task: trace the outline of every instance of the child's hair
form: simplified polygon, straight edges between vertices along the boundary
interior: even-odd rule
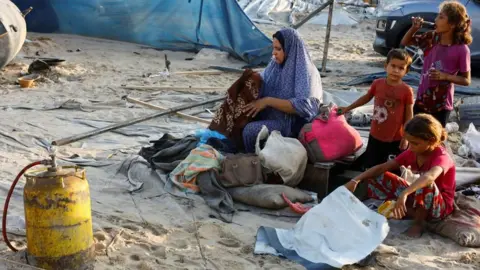
[[[464,5],[456,1],[444,1],[440,6],[440,12],[444,13],[448,18],[448,22],[453,25],[455,25],[454,34],[454,44],[462,44],[469,45],[472,43],[471,28],[471,21],[467,13],[466,9]]]
[[[437,145],[443,143],[447,138],[447,134],[445,130],[442,126],[440,122],[431,115],[429,114],[419,114],[414,117],[406,124],[404,129],[406,133],[414,137],[427,141],[431,142]]]
[[[407,72],[412,62],[412,59],[408,52],[404,49],[400,49],[396,48],[398,49],[393,49],[389,51],[386,62],[388,65],[392,59],[396,59],[404,61],[406,61],[407,65]]]

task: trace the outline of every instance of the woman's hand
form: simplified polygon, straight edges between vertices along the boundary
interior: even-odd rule
[[[360,181],[358,180],[352,180],[350,181],[344,185],[349,191],[353,193],[356,189]]]
[[[268,105],[268,99],[266,98],[262,98],[257,100],[256,100],[246,105],[244,109],[244,113],[249,117],[250,117],[254,118],[258,113],[265,109]]]
[[[418,30],[423,27],[421,26],[423,25],[424,19],[420,17],[412,17],[412,28],[416,30]]]
[[[446,73],[441,72],[435,69],[433,69],[429,71],[429,78],[433,80],[443,81],[447,81],[448,79],[448,74]]]
[[[406,216],[407,215],[407,211],[406,204],[407,196],[403,193],[401,193],[399,197],[397,199],[396,204],[392,212],[394,218],[399,220]]]

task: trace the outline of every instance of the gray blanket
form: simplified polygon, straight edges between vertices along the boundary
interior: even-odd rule
[[[224,221],[225,222],[231,223],[233,218],[235,211],[233,200],[231,196],[223,187],[217,180],[217,175],[214,170],[210,170],[205,172],[199,173],[197,177],[197,185],[199,186],[202,196],[209,207],[216,212],[215,217]]]

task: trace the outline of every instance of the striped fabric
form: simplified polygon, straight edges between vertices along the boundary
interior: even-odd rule
[[[221,154],[211,146],[206,144],[203,144],[192,150],[185,160],[182,161],[169,175],[170,180],[176,185],[183,190],[185,189],[189,189],[195,192],[199,192],[199,189],[196,183],[196,179],[197,175],[201,172],[208,171],[214,169],[219,171],[225,157]]]

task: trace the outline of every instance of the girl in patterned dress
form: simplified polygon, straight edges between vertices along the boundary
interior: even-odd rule
[[[454,84],[467,86],[471,83],[470,51],[468,45],[472,44],[471,27],[471,21],[463,4],[457,1],[444,1],[440,6],[440,11],[435,21],[435,31],[430,31],[420,35],[415,34],[422,27],[423,19],[418,17],[412,19],[412,27],[405,35],[401,42],[402,46],[417,45],[424,51],[425,56],[421,76],[420,84],[418,88],[416,101],[414,107],[414,113],[427,113],[431,114],[445,127],[449,118],[450,112],[453,110]]]
[[[414,225],[408,230],[407,234],[412,237],[420,237],[424,230],[427,221],[442,219],[449,215],[453,210],[454,196],[456,184],[455,179],[455,164],[442,143],[446,138],[446,133],[439,121],[429,114],[418,114],[405,125],[405,138],[409,143],[409,148],[395,159],[371,168],[345,184],[346,188],[353,192],[361,181],[368,181],[368,194],[370,198],[385,200],[396,200],[396,204],[392,212],[394,218],[401,219],[407,216],[414,219]],[[403,179],[389,172],[393,170],[398,170],[401,166],[410,167],[412,172],[422,175],[416,180],[410,184]]]

